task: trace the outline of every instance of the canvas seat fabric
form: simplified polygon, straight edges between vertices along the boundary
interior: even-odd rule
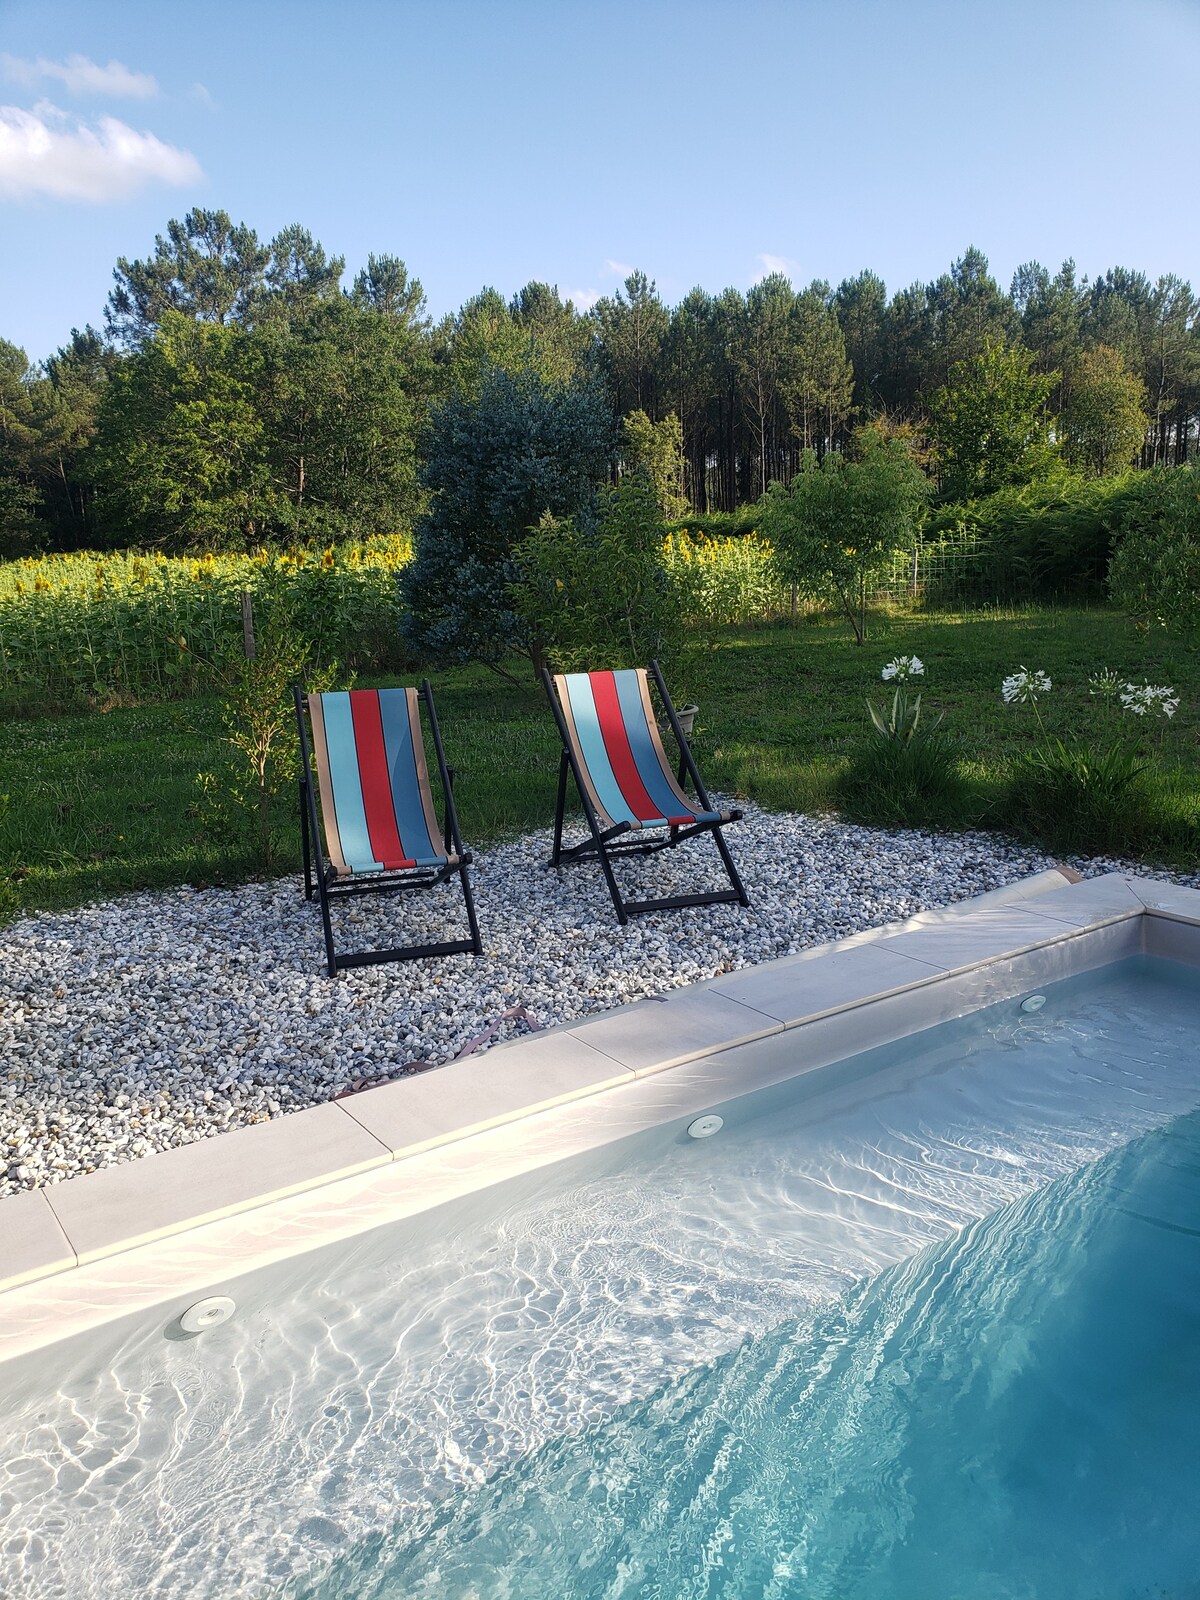
[[[307,695],[328,861],[338,876],[453,865],[459,858],[446,852],[434,807],[421,730],[418,691],[414,688],[341,691]]]
[[[700,809],[684,793],[666,757],[653,710],[647,675],[644,669],[555,675],[554,680],[563,715],[573,743],[581,776],[602,828],[625,825],[632,829],[680,826],[729,820],[729,813]]]

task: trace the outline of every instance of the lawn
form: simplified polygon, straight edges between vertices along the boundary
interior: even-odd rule
[[[803,619],[794,624],[724,629],[709,635],[667,674],[678,699],[693,698],[701,707],[694,744],[709,785],[776,809],[823,811],[835,808],[837,776],[868,729],[865,699],[889,700],[879,669],[895,654],[917,654],[925,664],[924,705],[946,713],[944,725],[969,779],[967,800],[956,815],[928,818],[943,825],[994,822],[1011,765],[1029,747],[1035,730],[1032,709],[1001,702],[999,682],[1019,666],[1044,669],[1055,685],[1041,705],[1048,735],[1138,735],[1165,806],[1182,823],[1200,813],[1200,652],[1165,633],[1144,634],[1107,609],[1033,607],[957,614],[894,614],[877,618],[866,647],[857,648],[844,624],[829,618]],[[221,758],[221,708],[214,699],[195,700],[6,723],[0,739],[0,916],[69,905],[138,888],[239,881],[257,870],[248,841],[214,828],[201,803],[195,775]],[[435,674],[438,706],[466,840],[475,849],[552,819],[558,741],[540,689],[530,680],[515,684],[480,667]],[[1087,678],[1107,666],[1132,680],[1173,685],[1182,699],[1172,723],[1149,727],[1106,709],[1088,695]],[[298,841],[288,822],[291,792],[280,803],[281,869],[298,866]],[[1177,840],[1164,854],[1180,865],[1189,846]]]

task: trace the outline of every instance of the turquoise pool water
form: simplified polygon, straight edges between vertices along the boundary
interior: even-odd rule
[[[1200,1111],[1200,970],[1140,958],[1049,987],[1044,1008],[1030,1015],[1014,1000],[718,1107],[726,1122],[715,1139],[690,1140],[683,1119],[217,1286],[238,1302],[234,1319],[192,1341],[168,1337],[177,1304],[0,1366],[0,1597],[11,1600],[575,1600],[779,1600],[1200,1600],[1196,1402],[1196,1121]]]
[[[304,1594],[307,1600],[493,1600],[717,1600],[1102,1600],[1183,1600],[1200,1595],[1200,1120],[1194,1113],[1007,1207],[880,1276],[813,1320],[779,1327],[582,1434],[544,1447],[445,1509],[435,1526],[411,1545],[401,1533],[367,1542]]]

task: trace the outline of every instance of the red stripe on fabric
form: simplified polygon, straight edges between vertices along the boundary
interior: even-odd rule
[[[388,868],[409,867],[416,864],[405,857],[396,822],[377,690],[354,690],[349,693],[360,781],[369,837],[375,860]]]
[[[660,819],[661,813],[646,790],[638,770],[625,727],[613,672],[598,672],[589,675],[603,740],[613,771],[626,803],[639,821],[646,822]]]

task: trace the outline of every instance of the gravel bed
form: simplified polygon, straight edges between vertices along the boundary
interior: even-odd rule
[[[40,913],[0,932],[0,1194],[33,1188],[328,1100],[348,1089],[447,1061],[519,1006],[541,1025],[564,1022],[981,893],[1049,866],[1049,858],[991,835],[883,831],[751,808],[727,833],[753,905],[692,908],[639,916],[620,929],[595,864],[546,871],[550,835],[543,831],[482,853],[473,875],[485,953],[353,969],[331,982],[325,974],[319,912],[302,898],[297,877],[241,887],[137,895],[65,913]],[[460,936],[465,927],[460,890],[454,885],[406,898],[366,897],[334,906],[340,948]],[[690,891],[720,877],[711,840],[698,840],[673,853],[621,865],[621,878],[638,895]],[[494,1043],[528,1027],[520,1015],[495,1028]],[[1088,873],[1122,868],[1119,862],[1077,863]]]

